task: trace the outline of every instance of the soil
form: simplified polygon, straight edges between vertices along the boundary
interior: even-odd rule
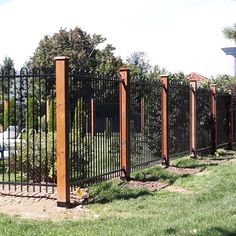
[[[180,175],[192,175],[198,173],[202,171],[202,168],[184,168],[171,166],[167,168],[164,170]]]
[[[93,218],[98,216],[78,203],[82,200],[78,198],[75,195],[71,194],[71,198],[72,208],[68,209],[59,207],[57,207],[56,196],[56,188],[54,188],[54,192],[49,187],[48,189],[42,188],[40,193],[38,188],[34,189],[37,192],[33,192],[32,186],[31,188],[30,186],[28,192],[22,192],[19,186],[16,189],[14,185],[9,189],[2,189],[2,185],[0,188],[0,212],[12,216],[17,216],[24,219],[45,220],[50,220],[54,221],[70,219],[71,220],[77,220],[80,218]]]
[[[160,190],[165,188],[170,184],[156,181],[144,181],[146,182],[132,180],[131,181],[124,183],[128,186],[136,188],[143,188],[148,189],[148,190],[153,192],[154,191]]]

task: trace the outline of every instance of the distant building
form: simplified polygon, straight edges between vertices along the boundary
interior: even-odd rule
[[[234,76],[236,76],[236,47],[229,47],[225,48],[222,48],[222,49],[225,53],[226,55],[230,55],[234,57]]]
[[[197,81],[197,84],[200,84],[204,82],[209,82],[209,79],[195,72],[193,72],[189,75],[188,75],[187,79],[189,80],[193,80]]]

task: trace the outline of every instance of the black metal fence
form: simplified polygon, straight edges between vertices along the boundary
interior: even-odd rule
[[[234,146],[236,143],[236,97],[234,93],[232,96],[232,109],[231,107],[232,111],[232,124],[233,128],[232,137],[232,142]]]
[[[119,77],[116,75],[98,75],[81,72],[72,72],[70,75],[70,131],[70,175],[71,185],[74,186],[81,185],[106,179],[120,175],[121,168],[120,161],[120,151],[119,102]]]
[[[131,134],[130,138],[131,148],[131,168],[134,170],[143,168],[148,165],[156,161],[161,160],[161,96],[162,86],[159,80],[153,80],[133,79],[130,84],[130,124]]]
[[[190,87],[187,83],[171,81],[169,85],[168,102],[169,102],[168,106],[169,120],[169,149],[170,155],[178,155],[182,153],[186,153],[189,152],[190,142],[190,115],[189,111],[190,105]]]
[[[19,73],[12,70],[1,71],[0,78],[0,184],[5,188],[23,191],[39,191],[54,192],[57,183],[56,168],[56,103],[55,74],[51,72],[46,73],[36,69],[31,70],[23,69]],[[121,160],[120,149],[121,145],[120,134],[120,97],[119,86],[121,82],[119,75],[101,75],[78,71],[72,71],[69,75],[70,119],[69,138],[69,153],[70,187],[85,185],[121,175]],[[163,91],[163,87],[158,77],[154,80],[131,78],[130,91],[130,110],[129,119],[130,125],[131,169],[136,170],[161,161],[162,147],[161,95]],[[168,131],[170,155],[178,155],[189,152],[190,146],[190,87],[188,83],[170,81],[168,88],[168,117],[169,127]],[[206,89],[197,89],[197,144],[198,150],[207,149],[211,147],[211,92]],[[229,133],[229,94],[217,93],[217,142],[219,146],[227,144]],[[234,142],[236,135],[236,114],[234,109],[233,118],[234,130],[233,134]]]
[[[197,97],[196,101],[197,119],[197,147],[198,151],[206,151],[212,148],[212,143],[211,130],[212,126],[211,109],[211,93],[210,89],[208,89],[198,88],[196,92]]]
[[[220,146],[228,145],[229,126],[229,104],[230,100],[229,94],[221,93],[217,93],[217,145]]]
[[[54,187],[56,182],[55,131],[55,105],[54,101],[55,97],[55,75],[52,73],[44,73],[38,69],[28,70],[23,68],[20,72],[16,72],[12,69],[6,70],[0,72],[0,125],[1,129],[0,138],[0,183],[3,189],[6,188],[11,189],[12,187],[16,190],[20,189],[22,191],[23,189],[41,192],[42,188],[47,192],[54,192]]]

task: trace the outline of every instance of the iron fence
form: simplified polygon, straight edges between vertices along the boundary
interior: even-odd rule
[[[162,86],[159,80],[147,80],[137,79],[138,80],[133,79],[130,84],[130,124],[131,134],[130,138],[131,148],[131,168],[134,170],[140,169],[148,165],[161,159],[161,96]]]
[[[233,93],[232,98],[232,114],[233,112],[232,117],[233,121],[232,122],[233,128],[232,139],[234,146],[236,142],[236,97]]]
[[[56,184],[55,145],[55,108],[54,104],[55,94],[55,75],[52,73],[44,73],[38,69],[28,70],[23,68],[19,73],[12,69],[7,69],[0,72],[0,107],[1,111],[0,118],[0,125],[1,129],[0,138],[0,183],[3,189],[8,188],[9,190],[13,187],[15,190],[38,191],[54,192],[54,188]],[[52,112],[48,112],[51,108]]]
[[[169,149],[170,155],[178,155],[182,153],[186,153],[189,152],[190,142],[190,115],[189,111],[190,103],[190,88],[189,84],[182,82],[170,81],[168,92],[168,102],[169,124]]]
[[[108,178],[120,175],[121,168],[120,163],[120,146],[119,107],[119,77],[116,75],[100,75],[90,74],[83,72],[72,72],[69,77],[70,85],[69,87],[70,101],[70,174],[71,186],[84,185],[89,183],[103,180]]]
[[[217,146],[228,145],[228,141],[229,127],[228,125],[229,121],[229,94],[221,93],[217,93]]]
[[[212,118],[211,117],[211,93],[210,89],[198,88],[196,92],[197,96],[196,102],[197,118],[197,147],[198,151],[208,150],[212,148],[211,127]]]
[[[55,74],[37,69],[30,70],[22,69],[19,73],[12,70],[1,71],[0,78],[0,183],[3,188],[18,190],[54,192],[57,184],[56,165],[56,142],[57,129],[55,120],[56,116],[56,101]],[[120,94],[119,87],[122,82],[118,75],[111,75],[95,74],[79,71],[70,71],[69,76],[69,177],[71,187],[81,186],[119,176],[122,172],[121,161],[120,118]],[[161,95],[164,89],[159,79],[153,80],[131,78],[130,91],[126,91],[130,97],[130,112],[127,116],[130,123],[130,153],[132,171],[146,167],[161,160],[162,152],[162,120],[161,116],[162,110]],[[171,156],[189,152],[190,146],[190,87],[188,83],[170,81],[168,88],[168,126],[169,150]],[[212,146],[211,131],[211,102],[212,95],[209,90],[198,88],[196,92],[197,116],[197,144],[198,150],[207,149]],[[218,147],[227,144],[229,140],[229,106],[230,101],[229,94],[217,93],[217,141]],[[234,108],[233,117],[233,141],[235,141],[236,133],[236,114]],[[233,96],[233,105],[236,100]]]

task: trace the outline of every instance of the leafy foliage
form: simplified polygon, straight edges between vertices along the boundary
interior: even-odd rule
[[[126,62],[126,66],[131,70],[131,74],[133,78],[137,80],[138,79],[159,79],[160,75],[162,74],[166,74],[167,72],[165,68],[161,68],[157,65],[153,66],[151,65],[146,53],[137,51],[138,52],[134,51],[127,59]]]
[[[11,125],[16,125],[15,120],[16,116],[15,109],[15,99],[13,98],[11,98],[9,102],[7,101],[5,101],[4,106],[4,127],[6,128]]]
[[[91,71],[106,72],[110,72],[115,71],[119,68],[122,63],[121,59],[114,56],[113,51],[116,49],[110,45],[108,45],[102,50],[97,48],[101,43],[105,42],[106,39],[101,36],[96,34],[92,35],[92,36],[84,31],[78,27],[75,28],[68,31],[65,29],[60,29],[58,33],[55,33],[51,36],[46,36],[40,41],[39,45],[35,51],[28,64],[28,66],[33,67],[45,68],[45,66],[53,70],[54,68],[54,57],[64,55],[70,57],[70,66],[72,70],[78,70],[78,69]]]
[[[233,26],[224,28],[223,30],[223,34],[224,34],[226,38],[233,40],[236,42],[236,22]]]
[[[37,131],[38,131],[38,118],[39,112],[38,103],[36,99],[32,97],[29,97],[28,102],[28,106],[27,121],[27,125],[28,129],[33,129]]]
[[[56,105],[54,99],[51,99],[49,103],[49,117],[48,126],[49,132],[54,132],[52,131],[56,130]]]
[[[23,181],[33,182],[37,183],[46,182],[54,182],[55,184],[56,178],[56,162],[55,157],[56,153],[56,142],[52,141],[56,138],[52,136],[52,133],[47,134],[47,140],[44,135],[41,136],[32,132],[29,132],[27,139],[27,135],[23,135],[22,140],[22,146],[20,143],[17,147],[17,155],[15,161],[11,163],[11,167],[10,165],[9,171],[13,173],[17,173],[19,177],[22,174]]]
[[[12,58],[6,56],[3,60],[3,64],[1,66],[0,64],[0,69],[4,71],[6,70],[10,70],[14,68],[14,62]]]

